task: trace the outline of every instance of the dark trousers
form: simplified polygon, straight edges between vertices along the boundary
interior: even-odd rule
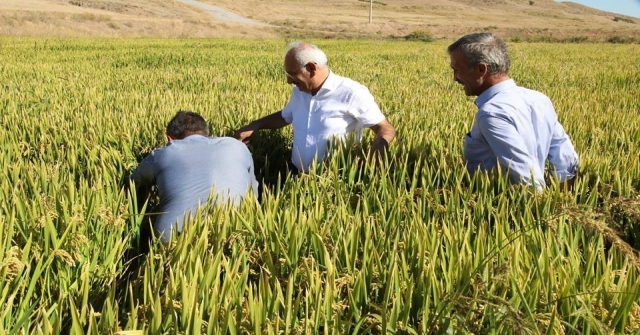
[[[291,161],[287,161],[287,167],[288,173],[289,171],[292,176],[298,176],[300,173],[298,169]]]

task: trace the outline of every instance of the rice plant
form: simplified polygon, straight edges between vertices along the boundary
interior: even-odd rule
[[[155,240],[145,256],[138,255],[140,227],[149,223],[153,203],[139,209],[127,188],[128,175],[150,150],[164,144],[164,125],[178,109],[195,110],[206,117],[215,136],[228,136],[248,121],[283,108],[291,91],[281,69],[286,40],[149,40],[1,38],[0,151],[0,223],[0,299],[0,331],[10,334],[196,334],[477,333],[634,333],[640,331],[640,259],[638,255],[640,188],[640,117],[638,45],[512,44],[512,76],[519,84],[548,93],[581,158],[581,175],[572,192],[563,192],[554,183],[540,196],[507,184],[501,175],[470,175],[465,171],[461,145],[477,109],[453,80],[443,42],[429,44],[404,41],[314,41],[327,52],[332,70],[367,85],[398,133],[385,162],[376,165],[363,158],[372,133],[359,145],[340,147],[309,175],[287,179],[283,172],[290,147],[291,129],[263,132],[250,144],[261,185],[261,198],[247,200],[240,209],[217,208],[189,222],[180,236],[166,246]]]

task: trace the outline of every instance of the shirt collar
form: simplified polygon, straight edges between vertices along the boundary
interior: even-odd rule
[[[197,141],[208,137],[198,134],[193,134],[191,135],[190,135],[181,139],[177,139],[175,140],[190,141]]]
[[[496,94],[502,91],[504,91],[517,86],[512,78],[499,83],[494,85],[487,89],[476,98],[474,102],[479,107],[486,103],[488,101]]]
[[[319,92],[325,90],[331,91],[335,89],[339,86],[339,79],[337,75],[336,75],[331,71],[329,71],[328,77],[327,77],[319,91]]]

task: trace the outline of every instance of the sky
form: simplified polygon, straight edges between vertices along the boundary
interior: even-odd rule
[[[635,17],[640,18],[640,0],[570,0],[572,2],[578,3],[584,5],[609,12],[622,14]],[[569,1],[569,0],[555,0],[558,1]]]

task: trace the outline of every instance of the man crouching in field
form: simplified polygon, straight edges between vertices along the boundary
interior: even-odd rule
[[[233,138],[223,137],[210,137],[206,121],[197,113],[180,110],[168,124],[166,132],[169,142],[166,146],[156,149],[142,161],[132,174],[131,179],[135,184],[139,204],[148,199],[151,187],[156,183],[159,195],[161,212],[155,219],[153,226],[154,232],[164,243],[171,239],[171,231],[174,226],[181,232],[184,219],[195,212],[200,204],[206,204],[210,196],[218,203],[239,202],[250,189],[257,195],[257,182],[255,178],[253,162],[250,152],[243,143]]]
[[[488,171],[500,166],[508,171],[511,183],[533,185],[540,191],[545,187],[544,175],[545,161],[549,160],[554,169],[553,174],[565,187],[572,187],[577,172],[579,159],[569,138],[562,126],[558,121],[554,108],[548,97],[539,92],[517,86],[508,75],[510,63],[506,45],[502,39],[490,33],[476,33],[464,36],[449,46],[450,64],[454,72],[454,80],[462,85],[467,96],[477,96],[475,103],[478,109],[471,131],[466,135],[464,146],[464,154],[468,171],[472,173],[477,170]]]

